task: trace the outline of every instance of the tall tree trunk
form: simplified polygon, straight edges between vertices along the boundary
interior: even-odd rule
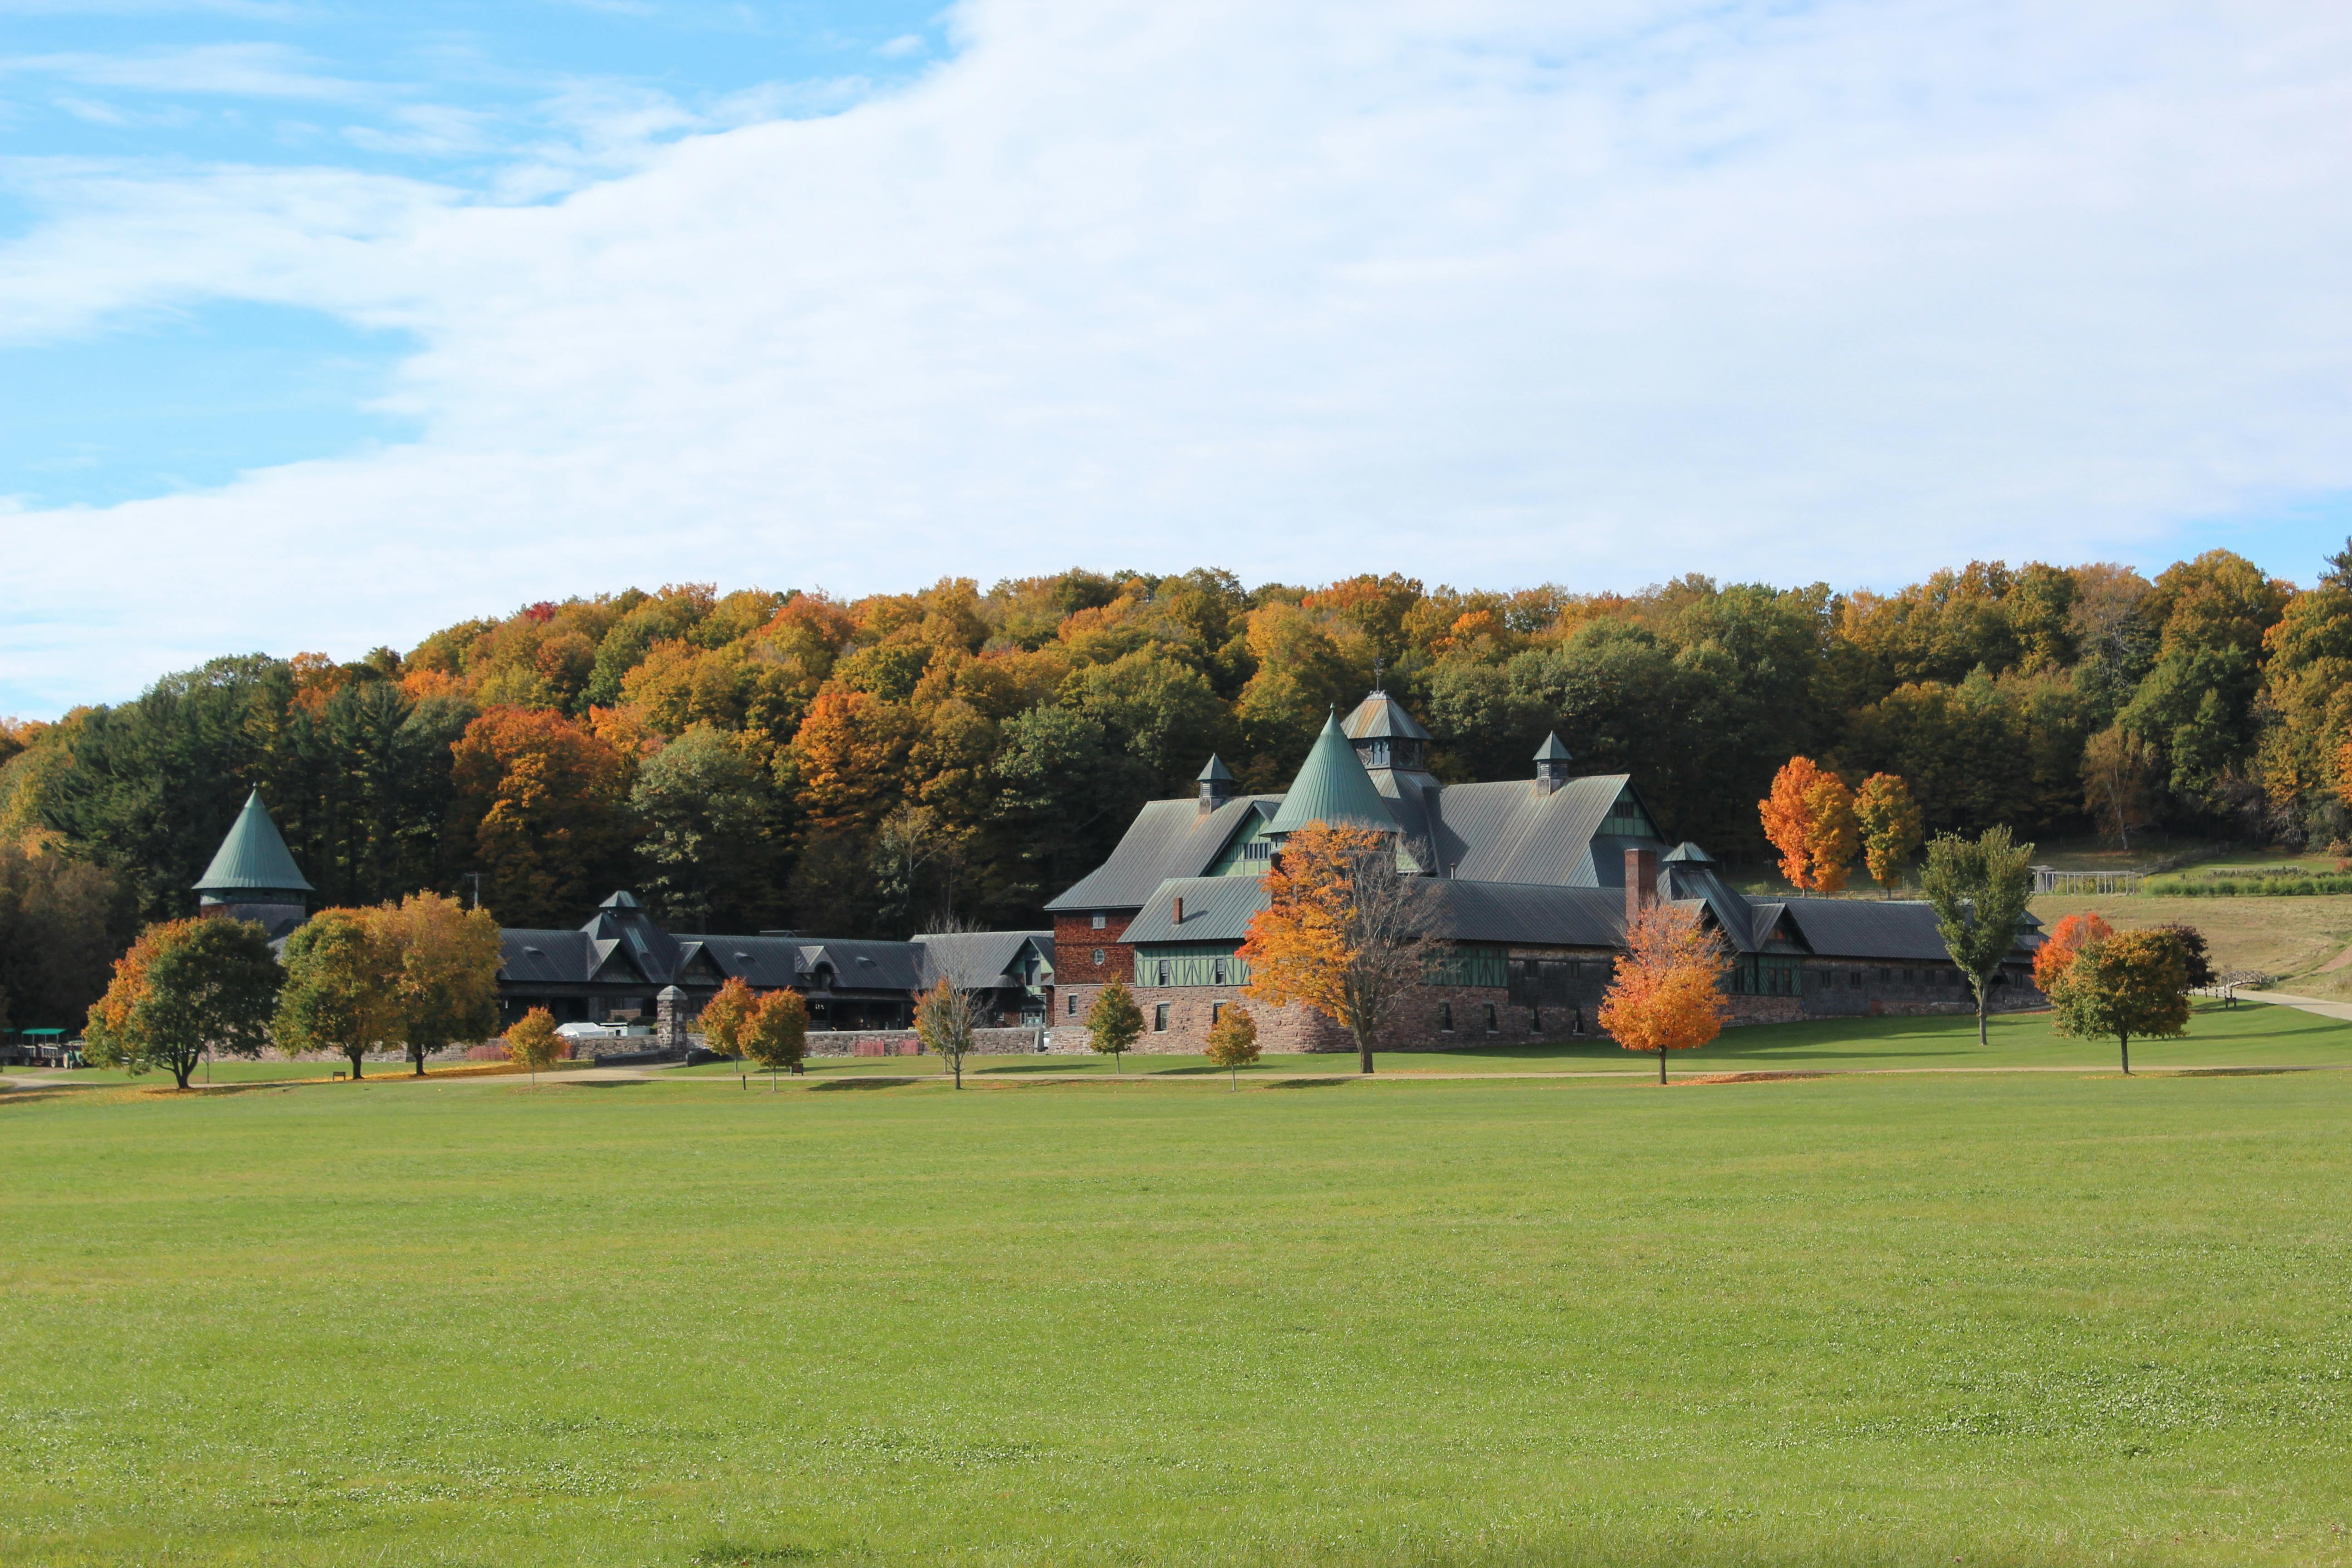
[[[1668,1081],[1666,1062],[1667,1058],[1666,1048],[1662,1045],[1658,1050],[1659,1065],[1659,1082],[1662,1087],[1666,1086]]]
[[[1980,1048],[1987,1047],[1989,1044],[1988,1031],[1989,985],[1986,977],[1979,975],[1974,978],[1977,1005],[1977,1016]]]
[[[352,1068],[352,1075],[353,1081],[359,1081],[363,1077],[362,1060],[363,1049],[346,1051]]]
[[[2118,1034],[2123,1075],[2129,1076],[2130,1072],[2128,1055],[2128,1036],[2125,1033]]]

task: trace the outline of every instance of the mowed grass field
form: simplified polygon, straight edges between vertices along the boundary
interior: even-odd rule
[[[747,1094],[721,1075],[604,1084],[504,1079],[250,1088],[184,1099],[124,1086],[1,1094],[0,1563],[2340,1563],[2352,1553],[2352,1071],[2119,1078],[2095,1049],[2066,1072],[1874,1075],[1657,1089],[1636,1076],[1257,1084],[1184,1073],[1131,1084],[1025,1080]],[[1924,1023],[1742,1030],[1693,1067],[1774,1066],[1881,1051],[1925,1065],[2050,1065],[2046,1025],[2013,1019],[1989,1060]],[[2352,1027],[2273,1007],[2200,1013],[2177,1063],[2352,1062]]]

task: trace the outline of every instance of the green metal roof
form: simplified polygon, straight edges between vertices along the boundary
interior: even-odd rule
[[[1397,832],[1398,823],[1335,718],[1328,717],[1267,831],[1274,834],[1292,833],[1318,820],[1332,826],[1343,824]]]
[[[1568,762],[1571,760],[1569,752],[1555,732],[1548,734],[1545,743],[1535,755],[1535,760],[1540,762]]]
[[[253,890],[310,891],[313,889],[296,865],[256,788],[194,888],[200,893]]]

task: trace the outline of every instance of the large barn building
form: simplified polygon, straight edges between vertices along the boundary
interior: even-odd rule
[[[1348,716],[1328,722],[1285,794],[1236,796],[1229,771],[1212,757],[1194,797],[1147,804],[1106,863],[1050,902],[1057,962],[1056,1032],[1078,1031],[1108,983],[1130,984],[1148,1022],[1142,1049],[1195,1053],[1222,1008],[1244,1002],[1249,967],[1239,952],[1251,919],[1267,902],[1263,876],[1282,838],[1311,822],[1360,825],[1394,837],[1402,865],[1433,880],[1432,902],[1448,956],[1402,1011],[1389,1044],[1419,1048],[1589,1036],[1633,913],[1654,899],[1692,902],[1731,951],[1730,1008],[1740,1023],[1826,1016],[1973,1010],[1973,999],[1945,950],[1924,902],[1831,898],[1751,900],[1731,887],[1699,846],[1667,842],[1629,774],[1573,775],[1569,752],[1554,734],[1538,751],[1528,780],[1445,785],[1426,770],[1429,732],[1392,697],[1376,690]],[[1275,1049],[1339,1049],[1349,1044],[1339,1026],[1301,1008],[1253,1008],[1264,1043]],[[1999,1006],[2041,1005],[2030,975],[2038,938],[2030,921],[1998,980]]]
[[[1426,879],[1443,957],[1401,1012],[1385,1044],[1423,1048],[1589,1037],[1633,914],[1654,900],[1690,903],[1730,950],[1729,1007],[1741,1023],[1843,1015],[1970,1011],[1974,1005],[1924,902],[1838,898],[1749,899],[1732,887],[1696,844],[1670,843],[1628,774],[1575,775],[1567,748],[1548,736],[1525,780],[1445,785],[1427,770],[1428,731],[1391,695],[1375,690],[1347,718],[1329,720],[1283,795],[1235,795],[1232,774],[1212,756],[1193,797],[1146,804],[1107,861],[1048,904],[1053,930],[922,936],[905,942],[825,939],[777,930],[742,936],[669,933],[628,891],[614,892],[578,929],[504,929],[499,1005],[508,1022],[540,1005],[562,1021],[650,1020],[666,988],[677,987],[690,1016],[731,977],[760,990],[800,989],[819,1032],[906,1029],[919,994],[944,973],[985,994],[991,1024],[1035,1028],[1051,1048],[1085,1049],[1085,1023],[1108,984],[1128,983],[1145,1011],[1144,1050],[1197,1053],[1222,1008],[1243,1002],[1251,973],[1240,950],[1266,897],[1264,877],[1285,837],[1313,822],[1360,825],[1391,837],[1402,868]],[[311,891],[256,792],[197,885],[203,913],[258,920],[278,938],[303,921]],[[1252,1006],[1271,1049],[1341,1049],[1350,1045],[1338,1026],[1302,1008]],[[2039,925],[2029,917],[1997,981],[1997,1007],[2042,1005],[2030,973]]]

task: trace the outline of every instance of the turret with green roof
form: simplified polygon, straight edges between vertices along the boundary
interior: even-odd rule
[[[314,890],[300,871],[255,789],[194,888],[200,897],[199,914],[257,921],[275,937],[293,929],[307,918],[307,897]]]
[[[1286,835],[1318,821],[1333,826],[1347,825],[1396,834],[1400,826],[1335,717],[1329,717],[1286,795],[1267,831],[1269,836]]]

